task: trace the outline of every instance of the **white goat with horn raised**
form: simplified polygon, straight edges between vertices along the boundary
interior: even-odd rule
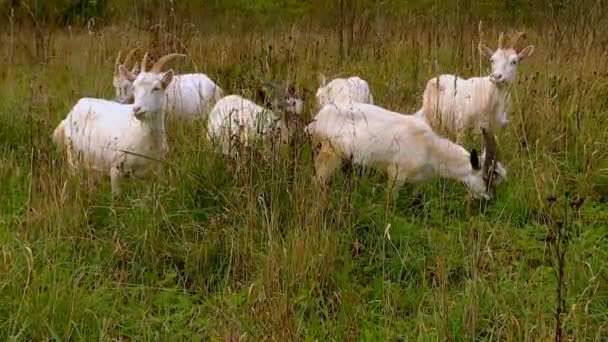
[[[164,94],[173,77],[173,71],[161,72],[144,70],[135,77],[121,64],[119,69],[123,76],[133,82],[134,104],[122,104],[101,99],[87,98],[80,99],[67,116],[54,130],[53,141],[61,148],[66,149],[68,162],[72,169],[81,168],[110,175],[112,192],[117,196],[120,192],[120,178],[127,173],[142,177],[158,164],[155,160],[162,159],[166,152],[166,136],[162,106]],[[165,60],[184,55],[172,54],[162,58]]]
[[[132,82],[123,75],[120,71],[121,66],[128,69],[131,62],[135,53],[140,48],[135,48],[129,52],[122,63],[120,62],[121,57],[121,53],[120,51],[115,61],[115,69],[113,79],[113,85],[115,89],[115,100],[120,103],[131,103],[133,100],[133,87]],[[131,70],[131,74],[136,75],[139,73],[139,65],[135,62]]]
[[[223,90],[205,74],[201,73],[191,73],[185,74],[175,75],[165,92],[165,99],[163,105],[163,110],[171,116],[189,120],[200,118],[205,118],[213,106],[224,94]],[[162,72],[165,65],[172,57],[165,56],[156,61],[150,70],[153,72]],[[148,61],[148,54],[145,54],[140,67],[142,72],[146,72]],[[128,103],[128,99],[123,97],[119,101],[123,103]],[[131,73],[131,80],[138,75]]]
[[[478,48],[481,54],[491,60],[492,70],[491,75],[484,77],[473,77],[465,79],[455,75],[443,74],[428,81],[423,96],[423,105],[416,115],[425,118],[434,129],[441,127],[446,128],[449,134],[455,136],[457,142],[461,141],[464,134],[471,129],[475,129],[480,126],[492,131],[496,128],[503,128],[509,123],[508,113],[510,105],[509,87],[516,77],[518,64],[533,53],[534,47],[530,45],[518,51],[516,47],[520,38],[524,36],[524,32],[516,32],[510,39],[508,45],[504,46],[504,36],[502,32],[498,39],[498,48],[494,51],[480,42]]]
[[[324,186],[346,159],[355,164],[379,169],[387,174],[392,193],[396,196],[399,188],[406,182],[418,183],[437,175],[443,177],[458,180],[466,185],[476,196],[490,200],[494,195],[495,185],[506,176],[506,171],[496,159],[497,149],[495,137],[484,129],[485,147],[480,159],[475,149],[470,153],[461,146],[436,134],[427,123],[419,118],[390,111],[374,105],[355,103],[337,103],[323,107],[306,129],[317,152],[314,162],[317,180]]]

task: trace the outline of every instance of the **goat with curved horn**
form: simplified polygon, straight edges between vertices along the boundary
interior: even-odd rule
[[[188,57],[184,54],[171,53],[160,58],[155,62],[150,70],[150,72],[158,73],[162,72],[165,65],[167,63],[171,60],[178,57]]]
[[[317,152],[314,157],[315,177],[320,185],[327,186],[335,172],[340,169],[344,160],[348,159],[354,164],[377,169],[387,175],[390,191],[395,197],[400,187],[407,182],[418,183],[437,176],[457,180],[465,184],[476,196],[486,199],[492,199],[495,186],[489,187],[480,163],[476,150],[468,151],[463,147],[437,134],[428,124],[414,116],[391,111],[375,105],[354,102],[348,103],[342,102],[324,106],[306,127],[305,131],[310,135],[311,141]],[[491,167],[496,185],[506,176],[506,170],[497,160]]]
[[[139,48],[137,47],[130,51],[125,58],[125,59],[121,64],[122,51],[119,51],[118,55],[115,61],[115,70],[113,80],[113,85],[116,91],[115,100],[121,103],[129,103],[133,101],[132,81],[138,73],[139,66],[135,62],[129,73],[128,69],[135,53]],[[127,72],[122,73],[121,69],[123,69]]]
[[[274,110],[280,109],[280,111],[290,114],[301,114],[304,98],[304,97],[298,94],[294,83],[289,83],[286,85],[280,82],[274,81],[260,81],[262,87],[266,87],[272,89],[272,95],[261,89],[258,91],[267,106],[269,106]]]
[[[517,32],[510,37],[509,42],[507,47],[515,50],[519,41],[522,37],[525,37],[525,32],[520,31],[518,32]]]
[[[518,32],[510,37],[509,46],[505,48],[505,33],[501,32],[498,39],[498,48],[492,49],[480,42],[478,46],[480,54],[491,62],[491,72],[486,77],[472,77],[466,79],[453,74],[443,74],[428,80],[424,91],[422,108],[417,111],[416,115],[425,119],[434,129],[445,128],[449,136],[460,143],[465,133],[469,133],[477,126],[481,126],[491,131],[496,128],[504,128],[509,122],[508,114],[511,105],[509,85],[516,79],[518,66],[535,50],[532,45],[517,51],[512,47],[523,34]]]
[[[172,70],[164,71],[164,66],[172,59],[178,57],[186,57],[186,55],[174,53],[166,55],[157,60],[150,68],[149,64],[150,56],[150,52],[145,52],[139,65],[141,71],[137,74],[130,72],[125,68],[121,66],[120,69],[122,77],[128,82],[129,89],[133,89],[133,84],[137,82],[141,83],[154,82],[158,77],[171,79],[170,83],[166,85],[163,109],[164,113],[170,113],[170,118],[193,119],[202,118],[206,117],[210,110],[216,102],[224,96],[223,90],[205,74],[199,73],[175,75],[169,78],[169,74],[174,74]],[[134,98],[132,94],[130,98]]]
[[[503,49],[504,47],[504,32],[502,32],[499,34],[498,41],[497,45],[498,49]]]
[[[115,60],[115,70],[117,74],[119,71],[119,66],[121,65],[120,60],[121,62],[122,51],[119,51],[117,56]]]
[[[142,58],[142,60],[140,66],[141,72],[147,72],[147,67],[149,55],[149,52],[146,52]]]
[[[137,47],[133,49],[127,54],[124,61],[123,64],[124,65],[126,66],[130,64],[135,54],[135,52],[139,50],[141,48]]]
[[[137,47],[136,47],[129,52],[122,63],[120,62],[122,55],[122,51],[119,51],[115,61],[116,72],[118,73],[119,71],[118,69],[120,65],[122,65],[126,68],[128,69],[131,62],[136,51],[137,51],[141,48]]]
[[[234,148],[234,141],[247,147],[255,141],[262,141],[278,132],[282,142],[287,143],[294,132],[288,121],[290,117],[302,115],[303,101],[299,95],[288,91],[277,82],[260,81],[262,86],[259,90],[266,108],[259,105],[254,102],[239,95],[229,95],[219,100],[210,112],[207,127],[208,139],[217,142],[223,154],[237,156],[233,153],[239,153]],[[272,96],[266,94],[263,87],[274,89]]]

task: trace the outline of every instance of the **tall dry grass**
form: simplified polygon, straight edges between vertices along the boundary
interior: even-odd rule
[[[532,24],[486,20],[486,36],[491,46],[501,29],[525,29],[537,52],[520,66],[520,76],[513,88],[512,124],[499,136],[501,155],[508,169],[508,180],[499,190],[497,201],[483,208],[458,183],[436,180],[424,185],[422,205],[414,206],[405,188],[396,204],[386,200],[383,175],[357,168],[337,178],[328,194],[312,188],[311,150],[307,145],[283,148],[278,154],[262,159],[253,155],[237,166],[213,152],[203,139],[204,125],[169,124],[170,152],[163,171],[148,180],[129,180],[124,198],[112,203],[108,183],[65,172],[65,162],[49,141],[52,129],[81,96],[110,97],[113,61],[118,51],[141,45],[157,56],[168,51],[188,52],[192,61],[174,66],[179,72],[197,71],[206,73],[228,92],[253,96],[258,79],[291,80],[314,95],[318,71],[333,77],[358,74],[369,82],[378,105],[408,114],[419,108],[425,80],[441,73],[457,73],[465,77],[487,73],[488,64],[477,55],[477,19],[473,15],[450,20],[411,14],[398,18],[373,14],[345,19],[337,28],[309,19],[267,26],[216,19],[217,27],[159,19],[160,26],[149,29],[130,24],[49,30],[42,45],[35,42],[40,30],[14,26],[2,34],[3,80],[0,91],[0,337],[4,340],[89,339],[306,340],[404,340],[423,339],[543,340],[553,338],[600,341],[607,337],[608,170],[607,158],[608,72],[604,18],[594,12],[586,18],[563,20],[566,26],[539,18]],[[315,113],[312,101],[305,114],[307,120]],[[469,140],[466,148],[478,147],[479,141]]]

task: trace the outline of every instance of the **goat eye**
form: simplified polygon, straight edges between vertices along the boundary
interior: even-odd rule
[[[155,87],[151,90],[154,91],[160,91],[160,87]]]
[[[516,65],[517,64],[517,60],[513,60],[512,62],[511,60],[511,65]]]

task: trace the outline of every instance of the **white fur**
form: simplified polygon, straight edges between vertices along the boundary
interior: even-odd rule
[[[452,135],[456,136],[457,141],[461,140],[463,135],[470,130],[482,127],[492,131],[496,128],[504,128],[509,122],[508,113],[510,109],[510,96],[508,87],[516,78],[518,64],[525,58],[531,54],[533,50],[532,46],[527,47],[518,53],[512,48],[505,49],[499,48],[494,52],[481,43],[478,48],[483,55],[490,59],[493,68],[490,76],[464,79],[455,75],[443,74],[428,81],[423,96],[423,105],[416,115],[423,118],[434,128],[444,127]]]
[[[170,118],[174,116],[178,118],[189,120],[206,117],[216,102],[223,97],[223,90],[208,77],[205,74],[200,73],[196,74],[184,74],[175,76],[165,92],[165,102],[163,108]]]
[[[159,74],[141,72],[133,83],[134,97],[134,104],[124,104],[100,99],[86,98],[80,99],[67,116],[57,127],[53,134],[53,140],[58,146],[67,150],[68,162],[72,168],[80,167],[93,171],[98,171],[111,176],[112,193],[120,194],[120,178],[127,173],[142,177],[149,172],[152,166],[158,165],[151,159],[162,159],[166,151],[166,139],[163,116],[161,110],[164,91],[174,72],[170,72]]]
[[[257,139],[262,139],[275,129],[280,129],[283,141],[288,137],[284,136],[288,134],[284,120],[278,111],[274,111],[260,106],[253,102],[238,95],[229,95],[219,100],[210,112],[208,120],[208,132],[209,138],[215,141],[219,146],[225,155],[230,155],[232,147],[236,141],[248,147]],[[301,100],[290,99],[287,104],[293,106],[293,110],[290,114],[300,115],[302,107]]]
[[[321,75],[320,86],[315,96],[318,108],[321,108],[326,105],[332,103],[345,102],[352,102],[373,104],[373,97],[368,83],[356,75],[347,79],[343,78],[338,78],[334,79],[328,83],[326,83],[325,77]]]
[[[132,82],[127,79],[122,73],[118,72],[113,76],[113,85],[115,89],[115,99],[117,102],[125,104],[133,102],[133,87]],[[138,75],[139,71],[137,66],[130,71],[134,75]]]
[[[200,118],[205,118],[213,106],[224,94],[223,90],[206,75],[202,73],[184,74],[174,76],[166,91],[163,106],[163,110],[172,117],[189,120]],[[132,93],[133,83],[119,73],[114,79],[114,85],[116,92],[116,100],[121,103],[128,103],[133,100]],[[134,71],[133,75],[137,75]]]
[[[419,118],[390,111],[374,105],[358,103],[341,103],[324,106],[307,128],[313,142],[320,150],[315,159],[317,178],[321,183],[326,183],[340,166],[343,159],[350,159],[353,163],[379,169],[387,173],[390,183],[395,185],[393,190],[397,190],[406,182],[418,183],[435,176],[439,176],[458,180],[463,183],[477,195],[487,198],[491,197],[491,193],[487,191],[481,170],[474,169],[470,160],[471,156],[464,148],[436,134],[429,125]],[[500,176],[506,175],[506,171],[497,162]]]
[[[133,57],[135,52],[139,49],[137,48],[129,52],[125,59],[122,63],[120,62],[121,56],[120,52],[115,62],[115,67],[113,79],[113,86],[115,89],[115,100],[120,103],[124,103],[124,104],[133,102],[133,87],[132,82],[127,78],[125,74],[120,72],[121,65],[124,69],[128,69]],[[139,65],[135,62],[130,71],[131,75],[137,76],[139,72]]]
[[[508,122],[506,111],[508,103],[508,94],[505,88],[499,87],[487,77],[476,77],[465,79],[452,75],[441,75],[428,81],[423,97],[423,109],[417,113],[435,128],[444,127],[452,134],[456,135],[457,141],[461,140],[464,133],[479,126],[487,128],[504,127]]]

